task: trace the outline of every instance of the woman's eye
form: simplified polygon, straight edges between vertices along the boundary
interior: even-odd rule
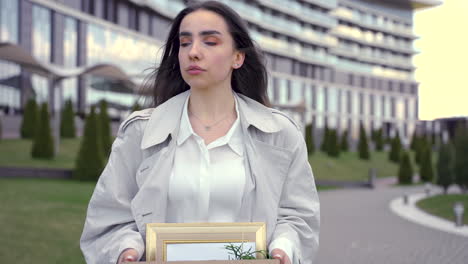
[[[185,47],[189,45],[191,43],[181,43],[180,46]]]
[[[206,44],[210,46],[214,46],[218,44],[215,42],[205,42]]]

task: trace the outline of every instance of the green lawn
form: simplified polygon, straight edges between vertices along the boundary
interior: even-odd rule
[[[31,157],[32,141],[33,140],[17,139],[0,140],[0,166],[24,167],[47,168],[63,168],[70,169],[75,166],[75,161],[80,145],[80,139],[62,139],[61,141],[59,154],[53,160],[46,160],[34,159]]]
[[[1,225],[0,232],[0,253],[2,263],[63,263],[72,264],[84,262],[79,246],[79,240],[82,230],[88,203],[94,187],[94,183],[84,183],[71,181],[49,180],[0,179],[0,196],[1,206],[0,221]]]
[[[322,152],[316,152],[314,154],[309,156],[309,161],[312,167],[314,173],[314,177],[319,180],[331,180],[354,181],[364,181],[368,180],[368,172],[369,168],[377,168],[377,177],[383,177],[396,176],[398,172],[398,165],[389,161],[387,152],[372,152],[370,161],[359,160],[358,153],[350,152],[341,153],[339,158],[332,158]]]
[[[463,202],[465,210],[464,216],[464,224],[468,226],[468,194],[451,194],[449,195],[439,195],[424,199],[418,202],[417,205],[419,208],[429,213],[449,220],[454,222],[454,217],[453,206],[455,202]]]

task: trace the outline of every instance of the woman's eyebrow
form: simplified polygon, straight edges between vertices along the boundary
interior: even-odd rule
[[[213,30],[205,30],[207,31],[202,31],[198,34],[202,36],[211,35],[222,35],[219,31]],[[183,31],[179,33],[179,37],[189,36],[190,38],[192,35],[192,33],[190,32]]]

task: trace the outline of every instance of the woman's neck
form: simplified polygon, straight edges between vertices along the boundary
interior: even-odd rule
[[[234,95],[230,87],[227,89],[191,89],[191,93],[188,108],[189,112],[195,115],[199,118],[203,120],[217,120],[222,117],[228,115],[235,114],[235,101]]]

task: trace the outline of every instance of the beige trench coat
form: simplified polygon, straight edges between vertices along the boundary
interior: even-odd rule
[[[135,248],[143,255],[145,249],[146,223],[165,222],[168,182],[173,163],[176,143],[172,139],[177,137],[183,105],[190,92],[184,92],[172,98],[156,108],[135,112],[121,124],[117,137],[113,144],[109,161],[101,175],[90,201],[80,245],[88,264],[115,263],[121,251],[126,248]],[[319,201],[311,168],[308,162],[306,148],[302,134],[294,122],[281,112],[266,107],[253,100],[242,95],[236,94],[246,150],[245,166],[247,175],[251,180],[246,181],[241,212],[236,222],[266,222],[268,244],[278,237],[286,237],[295,244],[294,252],[296,263],[308,264],[312,263],[317,252],[319,243],[320,211]]]

